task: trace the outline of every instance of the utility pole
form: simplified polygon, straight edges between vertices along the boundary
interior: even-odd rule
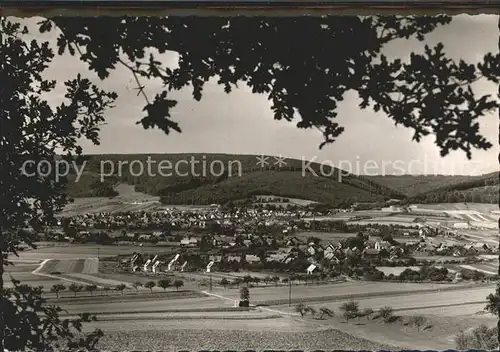
[[[212,275],[210,275],[209,280],[209,292],[212,292]]]
[[[98,247],[97,250],[97,255],[99,261],[100,258],[100,247]]]
[[[289,286],[289,307],[291,307],[291,294],[292,294],[291,290],[292,288],[291,281],[289,278],[288,282]]]

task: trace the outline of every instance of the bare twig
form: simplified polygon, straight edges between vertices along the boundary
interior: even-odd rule
[[[137,74],[137,70],[135,69],[120,58],[119,57],[119,62],[131,71],[136,82],[138,86],[139,87],[135,88],[139,90],[138,95],[142,94],[142,95],[145,99],[148,105],[150,103],[149,99],[144,91],[145,86],[142,85]]]

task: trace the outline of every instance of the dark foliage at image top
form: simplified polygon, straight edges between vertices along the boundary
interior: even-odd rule
[[[451,150],[463,150],[469,159],[473,148],[488,149],[492,145],[479,134],[478,118],[498,106],[498,101],[486,95],[477,97],[469,85],[483,77],[498,83],[499,71],[499,54],[486,53],[481,63],[456,62],[445,56],[442,43],[433,48],[425,47],[425,54],[412,54],[408,63],[398,59],[391,61],[380,52],[384,44],[396,39],[416,37],[421,40],[438,26],[450,23],[451,18],[446,16],[424,17],[381,17],[329,16],[320,18],[304,16],[293,18],[235,17],[176,17],[160,18],[144,17],[56,18],[40,22],[40,30],[45,33],[56,26],[62,31],[58,39],[59,52],[68,51],[79,56],[104,80],[118,64],[127,67],[136,80],[138,91],[146,99],[145,116],[138,122],[145,128],[157,127],[166,132],[181,131],[179,124],[171,119],[171,111],[178,102],[169,98],[169,92],[191,85],[194,100],[201,100],[204,84],[211,78],[218,78],[217,82],[228,93],[242,81],[250,87],[254,93],[266,94],[271,101],[275,119],[291,121],[299,114],[298,128],[319,128],[325,137],[321,146],[334,141],[345,130],[335,122],[337,105],[347,91],[357,91],[361,99],[360,108],[372,107],[376,111],[382,110],[396,122],[414,130],[414,140],[420,141],[421,137],[433,133],[443,156]],[[164,66],[153,53],[147,58],[148,48],[154,48],[157,52],[174,51],[179,54],[179,67],[174,69]],[[151,99],[144,93],[142,79],[160,79],[166,88]],[[120,56],[120,50],[126,54],[127,60]]]

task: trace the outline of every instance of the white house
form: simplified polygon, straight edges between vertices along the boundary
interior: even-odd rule
[[[465,222],[456,222],[458,223],[454,223],[453,226],[455,228],[465,229],[469,228],[469,224]]]
[[[181,240],[180,244],[182,245],[180,246],[196,246],[198,244],[198,240],[196,238],[192,237],[185,237],[185,238]]]
[[[388,249],[390,247],[390,243],[386,241],[377,241],[375,244],[374,248],[377,250]]]
[[[381,208],[381,211],[386,212],[400,212],[402,211],[400,207],[398,207],[391,205],[391,206],[383,208]]]

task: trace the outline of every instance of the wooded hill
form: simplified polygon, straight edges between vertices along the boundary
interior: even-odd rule
[[[495,172],[479,176],[472,176],[460,182],[446,184],[432,190],[418,194],[409,198],[410,201],[414,203],[453,203],[462,202],[485,203],[498,203],[499,195],[499,172]]]
[[[400,193],[366,178],[348,174],[337,169],[315,163],[310,165],[311,171],[303,166],[302,160],[286,159],[286,164],[280,167],[274,157],[268,157],[265,167],[257,165],[258,160],[256,155],[203,154],[177,154],[129,155],[92,155],[86,157],[85,173],[77,183],[70,181],[68,188],[68,194],[73,197],[96,196],[113,196],[113,185],[119,182],[124,182],[135,186],[135,191],[160,196],[163,203],[174,204],[205,204],[220,203],[249,197],[255,195],[272,195],[310,200],[325,203],[340,204],[346,201],[355,202],[379,201],[384,199],[405,197]],[[170,162],[172,175],[162,176],[158,168],[160,161],[164,161],[163,166]],[[184,160],[190,161],[192,157],[198,163],[192,168],[190,164],[178,161]],[[103,170],[103,175],[113,175],[105,177],[104,183],[100,183],[101,165]],[[143,165],[145,171],[139,174],[140,168],[139,164]],[[131,161],[135,161],[131,171],[129,166]],[[123,166],[119,169],[118,164],[121,160]],[[214,174],[209,171],[213,164]],[[167,170],[163,169],[163,175],[168,174]],[[150,168],[148,173],[148,156]]]
[[[268,155],[265,167],[260,167],[258,155],[204,154],[129,154],[125,155],[90,155],[85,157],[86,162],[85,173],[77,183],[70,181],[68,188],[68,194],[73,197],[115,196],[114,185],[121,182],[134,185],[136,191],[161,197],[161,201],[167,204],[203,204],[222,203],[246,198],[257,195],[271,195],[303,199],[336,205],[340,205],[346,202],[370,202],[393,198],[402,199],[422,203],[467,201],[489,203],[498,199],[498,173],[479,176],[448,176],[444,175],[430,176],[423,175],[383,176],[356,176],[325,165],[321,168],[320,163],[310,163],[310,169],[305,166],[302,160],[288,159],[280,166],[277,159]],[[163,161],[163,177],[157,166]],[[101,173],[105,174],[104,182],[99,181]],[[145,169],[141,174],[140,165]],[[193,157],[194,163],[189,163]]]

